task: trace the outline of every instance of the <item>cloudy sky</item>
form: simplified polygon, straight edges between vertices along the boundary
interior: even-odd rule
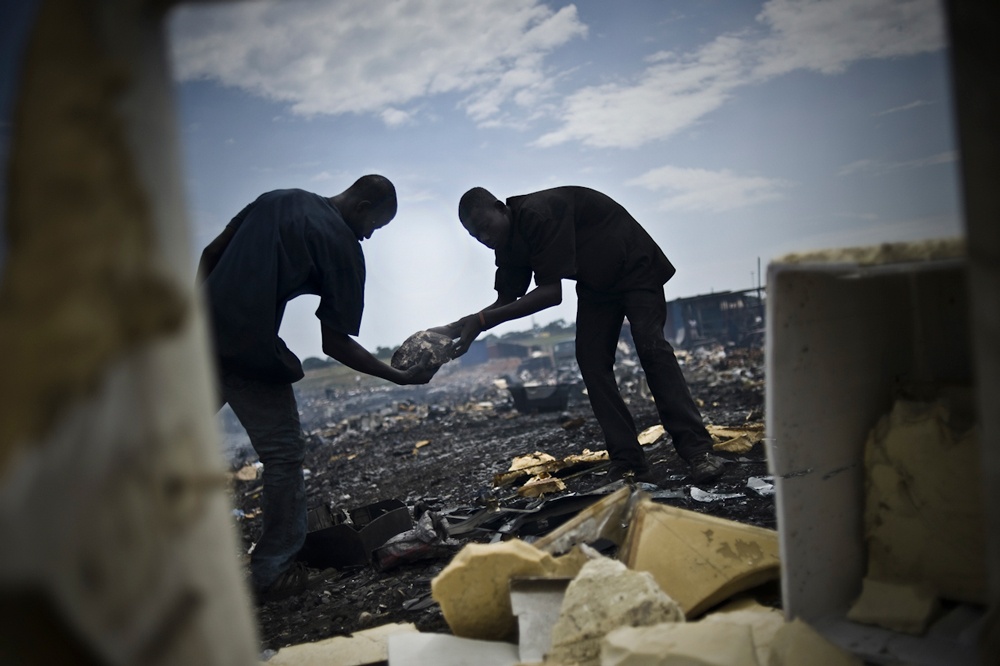
[[[368,264],[366,308],[359,341],[370,348],[396,345],[415,330],[452,321],[494,301],[492,253],[468,236],[456,219],[457,200],[468,187],[484,186],[500,198],[563,184],[589,185],[616,198],[647,228],[679,269],[665,291],[668,299],[756,286],[758,264],[794,251],[950,236],[961,233],[946,48],[940,5],[933,0],[648,0],[563,2],[532,0],[286,0],[182,5],[172,15],[168,26],[195,254],[218,233],[237,211],[263,191],[295,186],[331,196],[365,173],[383,173],[396,183],[401,205],[395,221],[363,244]],[[321,355],[315,298],[301,297],[288,310],[281,334],[301,358]],[[534,316],[537,324],[574,317],[575,297],[569,283],[563,305]],[[496,329],[499,333],[529,326],[524,320]]]

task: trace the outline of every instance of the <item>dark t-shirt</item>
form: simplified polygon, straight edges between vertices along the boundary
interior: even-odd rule
[[[576,186],[566,186],[508,198],[506,203],[512,213],[512,232],[509,244],[496,250],[496,273],[495,288],[502,297],[519,298],[527,292],[533,273],[538,286],[563,279],[574,279],[581,285],[592,290],[611,293],[634,289],[660,289],[676,270],[652,238],[622,206],[606,195],[592,189]]]
[[[298,189],[267,192],[241,211],[229,224],[239,226],[205,284],[220,369],[265,381],[293,382],[304,377],[299,360],[287,347],[278,334],[286,302],[304,293],[318,295],[321,301],[315,314],[324,325],[347,335],[358,335],[364,303],[365,263],[360,243],[335,206],[325,197]]]

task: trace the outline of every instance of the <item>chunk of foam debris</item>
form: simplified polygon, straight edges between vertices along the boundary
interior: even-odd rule
[[[938,598],[925,586],[896,584],[865,578],[863,582],[862,593],[848,612],[847,617],[851,621],[878,626],[898,632],[922,636],[930,622],[938,613],[940,606]]]
[[[415,633],[413,634],[396,634],[390,638],[388,649],[389,656],[388,661],[393,666],[467,666],[472,663],[478,666],[514,666],[519,663],[517,646],[506,642],[477,640],[436,633]]]
[[[978,444],[974,429],[958,422],[969,410],[961,394],[954,393],[935,402],[897,401],[889,415],[882,418],[870,434],[866,447],[867,490],[865,520],[869,559],[868,576],[878,580],[929,585],[941,598],[974,603],[985,603],[988,586],[985,550],[985,525]]]
[[[552,648],[546,658],[547,662],[560,664],[597,665],[600,657],[601,641],[607,633],[620,626],[648,626],[665,622],[684,622],[684,614],[679,605],[662,590],[650,574],[631,570],[619,561],[602,557],[586,563],[575,578],[569,583],[551,636]]]
[[[713,446],[714,450],[736,453],[747,453],[759,442],[763,439],[764,435],[763,425],[751,425],[735,428],[707,425],[707,429],[714,441]]]
[[[517,623],[512,610],[509,591],[509,581],[516,577],[574,577],[586,559],[574,551],[561,558],[557,558],[517,539],[494,544],[467,544],[431,582],[432,597],[440,604],[443,615],[451,630],[456,636],[486,640],[512,640],[516,634]]]
[[[657,423],[657,425],[651,426],[642,431],[637,437],[639,444],[645,446],[657,442],[665,433],[665,427]]]
[[[389,655],[388,644],[390,637],[405,633],[417,633],[416,626],[410,623],[379,626],[358,632],[349,637],[338,636],[315,642],[289,646],[282,648],[267,661],[268,666],[360,666],[386,660]]]
[[[762,605],[751,599],[737,599],[704,616],[699,622],[704,623],[713,623],[734,624],[748,627],[751,632],[757,660],[759,664],[767,664],[771,644],[776,633],[785,623],[784,615],[780,610]]]
[[[560,492],[566,489],[566,485],[560,478],[551,476],[547,473],[543,473],[531,478],[522,485],[517,491],[518,495],[525,497],[538,497],[544,494]]]
[[[539,475],[545,473],[551,474],[563,469],[580,465],[595,465],[608,460],[608,454],[606,450],[595,452],[585,449],[579,454],[573,454],[561,459],[556,459],[551,455],[540,452],[515,457],[507,471],[494,475],[493,485],[498,487],[507,485],[522,477]]]
[[[782,626],[776,633],[772,642],[767,666],[802,666],[807,664],[811,666],[863,666],[863,661],[830,642],[802,620],[797,619]]]
[[[621,627],[607,634],[601,646],[600,666],[758,666],[751,629],[737,624],[709,624],[698,622],[694,623],[670,623],[647,627]],[[802,666],[812,662],[802,662]]]
[[[780,571],[778,538],[775,531],[659,504],[643,498],[632,512],[632,523],[622,549],[624,562],[633,570],[650,572],[663,590],[679,603],[688,618],[693,618],[737,593],[778,578]]]

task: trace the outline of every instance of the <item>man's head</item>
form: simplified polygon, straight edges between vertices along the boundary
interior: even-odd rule
[[[387,225],[394,217],[397,211],[397,201],[395,189],[392,183],[385,176],[371,174],[363,176],[356,181],[345,191],[331,198],[346,222],[352,229],[359,240],[370,238],[374,231]]]
[[[458,212],[461,223],[472,236],[481,243],[494,250],[506,244],[509,238],[511,225],[509,211],[506,205],[485,189],[480,187],[476,187],[467,191],[460,199]]]

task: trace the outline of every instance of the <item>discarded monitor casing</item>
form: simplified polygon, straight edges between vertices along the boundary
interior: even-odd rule
[[[397,499],[388,499],[351,510],[349,514],[350,523],[341,515],[330,511],[329,507],[323,505],[309,511],[309,531],[304,545],[298,558],[315,568],[326,568],[347,569],[366,566],[371,563],[374,551],[392,537],[411,528],[412,519],[406,505]]]
[[[513,385],[507,386],[518,412],[529,414],[539,412],[548,412],[565,410],[568,404],[569,395],[572,385],[566,384],[556,384],[552,385],[539,385],[535,386]]]
[[[846,621],[845,614],[858,595],[868,566],[864,529],[865,474],[864,449],[869,430],[891,409],[898,381],[972,383],[973,357],[970,333],[966,259],[959,241],[942,241],[919,244],[884,246],[785,258],[768,266],[768,281],[766,426],[769,464],[774,475],[782,570],[782,593],[786,618],[803,618],[840,646],[880,663],[886,658],[916,665],[976,663],[974,641],[939,634],[914,637]],[[980,483],[979,470],[970,470],[969,483]]]

